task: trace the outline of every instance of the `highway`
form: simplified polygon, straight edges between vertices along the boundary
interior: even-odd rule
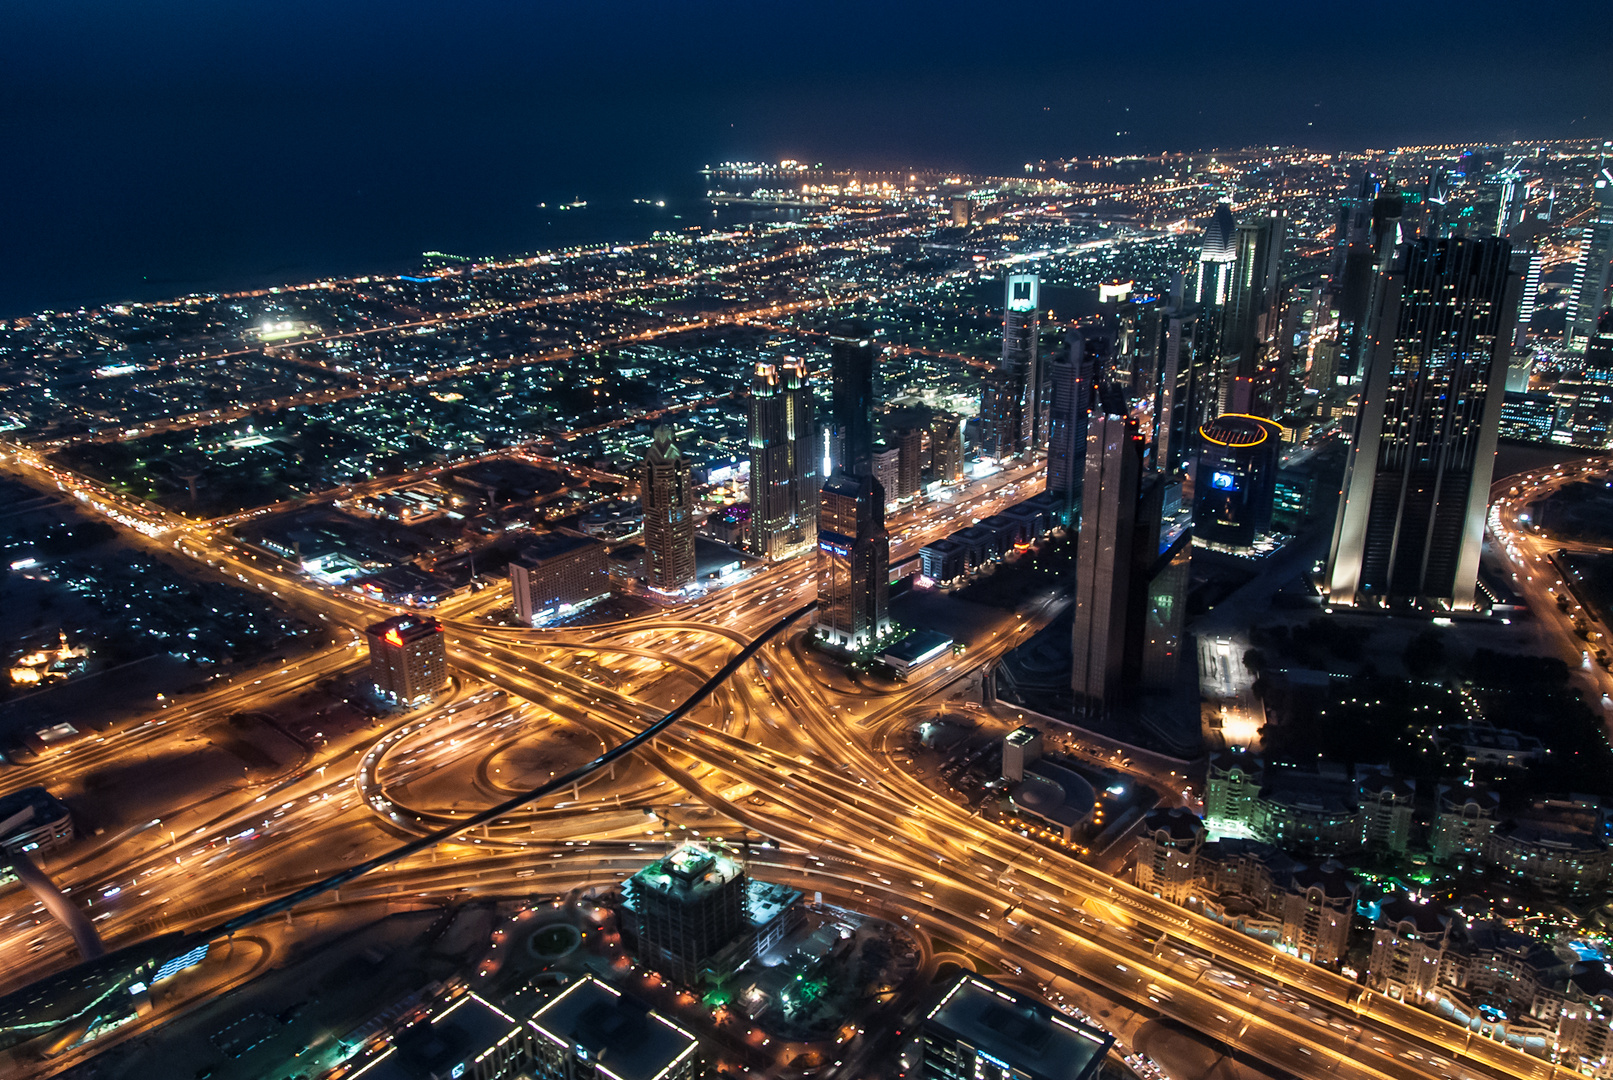
[[[643,762],[564,796],[502,816],[440,851],[423,852],[342,886],[343,898],[473,896],[478,890],[614,880],[655,855],[665,842],[698,830],[703,835],[769,837],[795,861],[767,852],[755,871],[963,938],[993,963],[1036,972],[1043,980],[1071,977],[1183,1021],[1300,1077],[1550,1078],[1558,1069],[1500,1045],[1475,1038],[1430,1014],[1368,993],[1353,983],[1135,889],[975,815],[892,764],[884,748],[888,725],[1039,630],[1040,617],[1005,614],[964,659],[953,659],[900,685],[850,679],[792,639],[772,642],[680,726],[669,729],[636,755]],[[518,630],[463,613],[447,622],[457,693],[433,709],[325,750],[289,777],[262,791],[245,786],[216,796],[165,837],[166,822],[106,844],[94,857],[47,868],[84,903],[105,938],[119,945],[171,930],[198,930],[380,854],[396,843],[466,819],[514,788],[514,777],[485,784],[497,757],[514,739],[568,725],[614,747],[684,699],[766,625],[800,605],[815,589],[813,564],[806,558],[767,567],[735,586],[636,619],[573,629]],[[289,684],[356,662],[355,629],[392,610],[347,592],[317,585],[288,564],[238,546],[227,534],[167,518],[156,536],[201,572],[222,575],[330,624],[348,642],[287,667]],[[1034,466],[985,478],[949,501],[892,514],[893,562],[929,537],[950,532],[1035,492]],[[8,957],[7,988],[63,967],[74,958],[57,928],[43,924],[15,890],[0,897],[0,954]],[[169,724],[186,724],[246,692],[239,685],[187,704],[193,720],[149,718],[94,746],[74,747],[75,768],[120,759],[124,738],[170,739]],[[81,497],[127,527],[154,524],[145,510],[23,457],[12,466],[38,483],[84,492]],[[422,792],[464,777],[461,798],[434,805]],[[20,786],[20,773],[3,776],[6,789]]]

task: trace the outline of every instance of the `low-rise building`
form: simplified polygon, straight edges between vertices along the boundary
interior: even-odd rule
[[[369,626],[366,631],[369,648],[370,673],[378,692],[400,704],[411,705],[427,700],[447,689],[449,681],[446,654],[446,644],[442,626],[437,620],[428,616],[400,615]]]
[[[959,978],[926,1017],[922,1027],[923,1052],[922,1077],[927,1080],[1085,1080],[1097,1073],[1114,1041],[1113,1036],[1064,1016],[1044,1003],[1013,992],[976,975],[967,974]]]
[[[1471,786],[1441,785],[1437,790],[1435,816],[1431,838],[1433,860],[1439,864],[1461,866],[1477,862],[1483,856],[1488,838],[1497,823],[1500,804],[1499,793]]]
[[[8,855],[29,854],[63,847],[72,841],[75,834],[72,816],[67,806],[42,786],[29,786],[0,797],[0,849]]]
[[[1183,807],[1154,809],[1144,817],[1141,832],[1135,845],[1135,881],[1138,887],[1172,903],[1185,904],[1193,894],[1196,884],[1197,858],[1206,836],[1202,820]]]
[[[689,1030],[589,974],[573,984],[535,1013],[531,1023],[535,1030],[533,1071],[534,1080],[697,1080],[703,1073],[699,1043]]]

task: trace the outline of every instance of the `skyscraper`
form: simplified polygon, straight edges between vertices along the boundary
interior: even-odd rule
[[[956,482],[962,478],[962,446],[960,425],[956,415],[944,413],[935,417],[931,423],[931,452],[932,468],[936,478],[944,483]]]
[[[1142,443],[1135,419],[1101,411],[1091,418],[1086,452],[1083,503],[1077,552],[1076,599],[1072,637],[1072,688],[1078,708],[1097,715],[1114,703],[1121,682],[1134,530],[1142,470]]]
[[[1275,327],[1271,325],[1274,307],[1279,303],[1280,263],[1286,225],[1284,218],[1276,213],[1269,213],[1238,225],[1235,245],[1236,253],[1224,318],[1220,346],[1221,356],[1236,359],[1238,377],[1253,378],[1257,375],[1256,364],[1265,343],[1275,335]]]
[[[753,373],[749,415],[751,526],[751,548],[754,553],[774,560],[809,549],[815,539],[818,487],[816,432],[812,394],[805,361],[789,357],[780,364],[758,363]]]
[[[897,501],[907,500],[917,496],[921,488],[921,478],[925,468],[925,445],[928,439],[928,432],[921,428],[904,428],[897,431],[893,436],[899,449],[899,464]]]
[[[842,458],[821,488],[818,512],[818,590],[820,605],[815,618],[815,631],[820,641],[842,649],[855,651],[888,632],[889,542],[884,523],[885,490],[874,474],[873,415],[874,347],[867,338],[843,333],[832,338],[833,386],[832,412]]]
[[[1087,438],[1088,420],[1093,394],[1094,376],[1085,347],[1085,339],[1078,331],[1067,335],[1067,350],[1046,365],[1051,402],[1048,421],[1048,447],[1047,490],[1058,495],[1065,509],[1071,508],[1081,496]]]
[[[1569,297],[1565,341],[1569,348],[1577,351],[1583,349],[1595,326],[1596,319],[1613,301],[1613,168],[1603,167],[1595,178],[1593,190],[1594,206],[1592,215],[1583,229],[1580,251]]]
[[[1498,237],[1479,240],[1454,237],[1446,240],[1418,239],[1389,256],[1375,282],[1365,386],[1327,570],[1329,596],[1334,603],[1357,605],[1405,601],[1467,609],[1473,607],[1482,536],[1514,324],[1522,288],[1521,275],[1511,268],[1511,243]]]
[[[1006,281],[1002,356],[998,366],[985,376],[982,393],[983,449],[988,456],[1001,460],[1034,453],[1041,443],[1037,350],[1039,327],[1039,280],[1035,274],[1010,274]]]
[[[888,631],[889,541],[884,522],[884,491],[872,474],[858,477],[837,474],[823,486],[819,511],[818,595],[820,604],[815,623],[819,639],[840,649],[853,650],[866,646]]]
[[[831,462],[823,475],[827,477],[838,471],[853,476],[866,475],[870,470],[874,439],[875,391],[875,372],[878,350],[871,337],[861,327],[854,324],[843,324],[832,331],[830,337],[831,361],[831,407],[830,424]]]
[[[443,626],[430,616],[400,615],[366,627],[371,677],[378,691],[395,702],[408,705],[429,699],[447,688],[449,683]]]
[[[1155,464],[1171,478],[1179,478],[1196,450],[1197,433],[1216,404],[1215,366],[1206,331],[1206,317],[1200,312],[1174,307],[1161,314],[1160,378],[1153,412]]]
[[[1226,304],[1231,290],[1233,268],[1237,255],[1237,223],[1233,217],[1229,202],[1219,202],[1211,218],[1206,223],[1201,248],[1194,297],[1197,303],[1205,307],[1219,308]]]
[[[651,588],[665,592],[675,591],[696,579],[694,499],[690,464],[672,442],[673,434],[671,427],[662,425],[655,428],[652,443],[646,450],[640,473],[640,494],[644,517],[645,573]]]

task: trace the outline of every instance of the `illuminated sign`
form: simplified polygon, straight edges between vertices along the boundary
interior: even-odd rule
[[[1033,274],[1011,274],[1007,280],[1007,309],[1013,311],[1030,311],[1038,308],[1039,298],[1039,278]]]
[[[850,549],[849,545],[842,544],[826,539],[820,539],[819,546],[820,550],[842,558],[849,557],[850,553]]]
[[[394,628],[388,630],[384,636],[385,640],[391,645],[400,647],[404,644],[401,635],[398,629]]]
[[[1239,490],[1234,473],[1217,471],[1212,474],[1211,479],[1212,487],[1222,490],[1231,491]]]

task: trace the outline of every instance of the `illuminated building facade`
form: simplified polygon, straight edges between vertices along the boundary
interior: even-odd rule
[[[1580,250],[1569,297],[1565,341],[1571,350],[1582,350],[1595,328],[1598,317],[1613,301],[1613,168],[1603,167],[1595,177],[1593,189],[1593,212],[1583,228]]]
[[[789,357],[781,363],[757,363],[753,373],[749,411],[750,497],[750,545],[752,552],[770,560],[809,550],[815,536],[819,482],[813,400],[806,363]]]
[[[742,933],[746,925],[747,879],[742,865],[725,851],[696,844],[683,844],[631,877],[624,885],[623,928],[641,962],[671,978],[690,985],[699,982],[718,955]]]
[[[696,577],[694,499],[691,465],[674,444],[670,427],[662,425],[655,429],[652,443],[646,450],[640,470],[640,497],[644,515],[645,576],[651,588],[665,592],[673,592],[693,582]]]
[[[984,378],[981,409],[983,454],[1000,461],[1033,453],[1040,444],[1042,436],[1038,405],[1040,399],[1038,374],[1039,280],[1035,274],[1009,274],[1006,280],[1003,347],[1000,363]]]
[[[578,534],[556,532],[531,541],[509,565],[514,609],[518,618],[528,625],[537,625],[610,594],[610,570],[605,545],[599,540]]]
[[[1249,550],[1257,537],[1269,529],[1274,498],[1277,459],[1281,440],[1281,426],[1272,421],[1253,415],[1227,414],[1200,429],[1198,465],[1194,486],[1193,528],[1196,537],[1204,544],[1238,550]]]
[[[1233,271],[1237,256],[1237,224],[1232,214],[1230,204],[1221,202],[1205,225],[1195,285],[1195,302],[1204,307],[1220,309],[1226,305],[1232,289]]]
[[[884,522],[884,491],[872,474],[859,477],[837,475],[822,487],[819,515],[818,592],[820,606],[816,616],[816,633],[825,644],[853,651],[873,643],[888,631],[889,541]]]
[[[396,702],[406,705],[428,700],[449,687],[443,626],[432,617],[417,615],[399,615],[369,626],[365,629],[369,648],[370,673],[377,691]]]
[[[1511,265],[1511,246],[1505,239],[1420,239],[1397,250],[1377,277],[1366,383],[1327,567],[1328,594],[1333,603],[1357,605],[1403,602],[1460,609],[1472,609],[1514,322],[1523,281]]]

